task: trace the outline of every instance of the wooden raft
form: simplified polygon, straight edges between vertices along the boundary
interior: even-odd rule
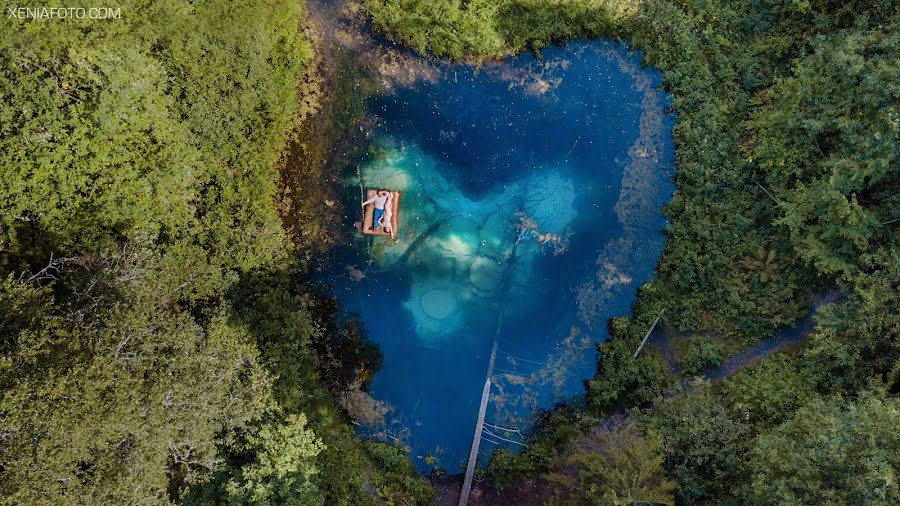
[[[391,235],[381,228],[373,229],[374,202],[365,206],[364,212],[362,232],[365,234],[387,236]],[[399,205],[400,199],[402,192],[393,191],[391,202],[392,210],[391,224],[395,237],[398,233],[398,227]],[[377,190],[369,189],[367,192],[366,201],[374,196]]]

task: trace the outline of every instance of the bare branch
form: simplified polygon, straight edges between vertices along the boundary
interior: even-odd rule
[[[36,283],[41,287],[41,282],[51,280],[57,280],[60,272],[65,264],[75,261],[77,259],[70,257],[66,257],[54,258],[52,252],[49,263],[44,268],[23,281],[22,279],[25,275],[24,271],[20,276],[19,283],[24,284]]]

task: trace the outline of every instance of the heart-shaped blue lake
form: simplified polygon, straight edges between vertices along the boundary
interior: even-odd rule
[[[623,46],[597,41],[544,50],[541,60],[526,54],[477,69],[462,65],[438,65],[402,86],[394,86],[369,101],[371,153],[360,166],[347,168],[348,193],[378,186],[401,192],[397,241],[360,236],[329,280],[347,310],[357,313],[369,338],[380,345],[384,360],[368,391],[385,405],[384,423],[362,429],[408,445],[423,470],[431,461],[455,473],[468,454],[493,341],[499,342],[486,421],[494,427],[526,429],[535,410],[582,393],[582,381],[596,370],[596,343],[606,338],[606,318],[627,314],[639,285],[651,276],[663,243],[661,209],[671,195],[671,118],[666,117],[667,97],[659,91],[660,77]],[[517,446],[488,434],[481,446],[486,455],[499,444]],[[491,434],[516,441],[518,433],[494,428]]]

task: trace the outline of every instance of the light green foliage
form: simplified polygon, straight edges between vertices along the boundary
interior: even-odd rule
[[[729,413],[719,398],[713,395],[707,387],[691,395],[675,397],[658,402],[647,416],[646,423],[662,437],[666,469],[671,477],[678,482],[677,499],[681,504],[735,504],[742,493],[742,488],[746,475],[743,458],[749,442],[749,425]]]
[[[750,453],[752,480],[750,502],[772,504],[869,504],[886,505],[900,503],[900,485],[897,480],[900,467],[900,401],[868,391],[852,402],[838,397],[825,400],[817,399],[797,412],[793,418],[771,432],[760,436]]]
[[[311,46],[301,35],[302,5],[294,1],[244,2],[162,0],[120,3],[120,20],[17,21],[4,17],[0,38],[0,226],[0,388],[0,419],[4,444],[0,446],[0,495],[13,504],[139,504],[294,501],[363,504],[370,499],[362,487],[368,461],[319,379],[314,341],[322,332],[312,300],[288,283],[297,270],[277,212],[275,167],[298,109],[298,74],[312,58]]]
[[[680,363],[681,371],[688,376],[696,376],[700,375],[705,371],[721,364],[723,348],[721,344],[715,341],[709,337],[700,335],[689,338],[687,347]]]
[[[481,0],[463,3],[459,0],[367,0],[366,5],[372,16],[373,24],[403,43],[421,52],[431,52],[458,59],[468,55],[493,55],[502,51],[504,47],[503,39],[489,20],[495,19],[498,3]]]
[[[578,448],[562,462],[566,466],[578,466],[577,478],[561,473],[554,473],[547,478],[561,487],[560,493],[565,502],[572,501],[578,504],[626,505],[638,503],[674,505],[674,483],[666,478],[659,437],[651,434],[642,434],[632,421],[610,421],[593,432],[590,446],[585,449]]]
[[[3,233],[0,242],[8,250],[47,255],[49,250],[104,254],[124,240],[155,249],[179,266],[188,260],[198,266],[250,268],[269,262],[284,251],[283,235],[273,203],[274,179],[271,168],[296,108],[296,75],[310,56],[310,49],[299,37],[299,5],[289,2],[231,4],[214,0],[190,4],[168,0],[149,7],[133,2],[121,5],[125,17],[109,22],[21,23],[3,31],[0,48],[5,63],[0,72],[0,86],[6,103],[0,125],[0,164],[5,168],[0,176]]]
[[[149,504],[164,500],[170,479],[177,484],[193,483],[219,460],[217,447],[267,409],[270,379],[259,362],[259,357],[245,328],[229,322],[227,308],[213,309],[202,327],[184,310],[160,311],[159,300],[139,287],[101,285],[95,294],[87,286],[70,282],[64,288],[84,294],[80,297],[69,297],[65,306],[48,297],[55,307],[45,307],[36,321],[11,336],[11,346],[4,350],[3,384],[4,392],[0,407],[7,442],[0,456],[4,470],[0,484],[4,496],[19,504],[57,504],[92,503]],[[27,284],[13,288],[6,284],[5,294],[30,290]],[[114,289],[126,290],[127,296],[106,297]],[[106,273],[100,272],[89,281],[96,282]]]
[[[325,503],[311,479],[316,472],[315,458],[323,448],[322,444],[306,426],[306,417],[302,414],[288,416],[280,423],[267,423],[253,429],[253,433],[247,436],[243,449],[251,451],[255,456],[253,461],[241,466],[237,476],[229,481],[226,487],[228,503],[236,505],[281,505],[312,506]]]
[[[777,354],[749,368],[739,372],[725,382],[722,387],[724,398],[732,410],[746,416],[747,420],[760,430],[773,426],[791,417],[798,408],[817,397],[812,379],[798,370],[791,356],[783,354]]]
[[[364,5],[372,17],[374,26],[396,40],[422,52],[429,52],[456,59],[467,58],[479,60],[531,49],[538,50],[553,43],[573,38],[609,34],[615,31],[628,12],[633,11],[633,6],[609,0],[578,0],[558,1],[536,0],[474,0],[465,2],[460,0],[365,0]]]

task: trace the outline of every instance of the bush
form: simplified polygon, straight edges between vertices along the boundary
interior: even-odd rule
[[[589,406],[597,416],[607,413],[622,405],[631,406],[646,402],[663,393],[673,382],[665,361],[654,349],[646,347],[636,359],[632,357],[646,331],[652,323],[652,316],[643,319],[615,318],[610,321],[609,328],[611,339],[599,346],[601,357],[598,363],[598,372],[594,379],[587,382],[587,400]]]
[[[749,425],[727,411],[720,399],[707,388],[702,388],[693,394],[680,396],[660,401],[646,416],[646,424],[662,437],[666,468],[670,476],[678,482],[677,496],[681,504],[724,504],[733,503],[741,496],[747,474],[743,461],[750,438]]]
[[[722,344],[718,343],[706,336],[693,336],[689,340],[685,353],[680,362],[681,371],[685,374],[691,376],[697,376],[709,369],[721,365]]]
[[[675,484],[666,478],[660,441],[657,435],[643,433],[631,419],[615,417],[593,431],[590,449],[576,448],[574,452],[564,460],[561,470],[547,477],[549,481],[563,486],[557,492],[568,503],[572,501],[578,504],[628,505],[635,504],[673,504]],[[572,465],[577,469],[577,474],[572,472]]]
[[[391,444],[376,442],[368,442],[366,447],[375,467],[370,479],[375,492],[385,504],[394,505],[422,505],[431,504],[433,497],[433,490],[426,479],[417,475],[411,463],[404,452]]]
[[[771,357],[749,368],[739,372],[723,383],[722,390],[725,399],[732,411],[743,413],[751,423],[759,429],[776,425],[791,417],[799,407],[816,397],[812,378],[798,371],[790,357],[782,353]]]
[[[559,405],[551,411],[543,413],[536,423],[534,428],[527,438],[529,446],[516,453],[502,448],[493,453],[487,467],[487,473],[497,488],[502,489],[519,480],[535,477],[549,471],[555,459],[562,453],[568,450],[580,435],[582,423],[579,412],[565,405]]]

